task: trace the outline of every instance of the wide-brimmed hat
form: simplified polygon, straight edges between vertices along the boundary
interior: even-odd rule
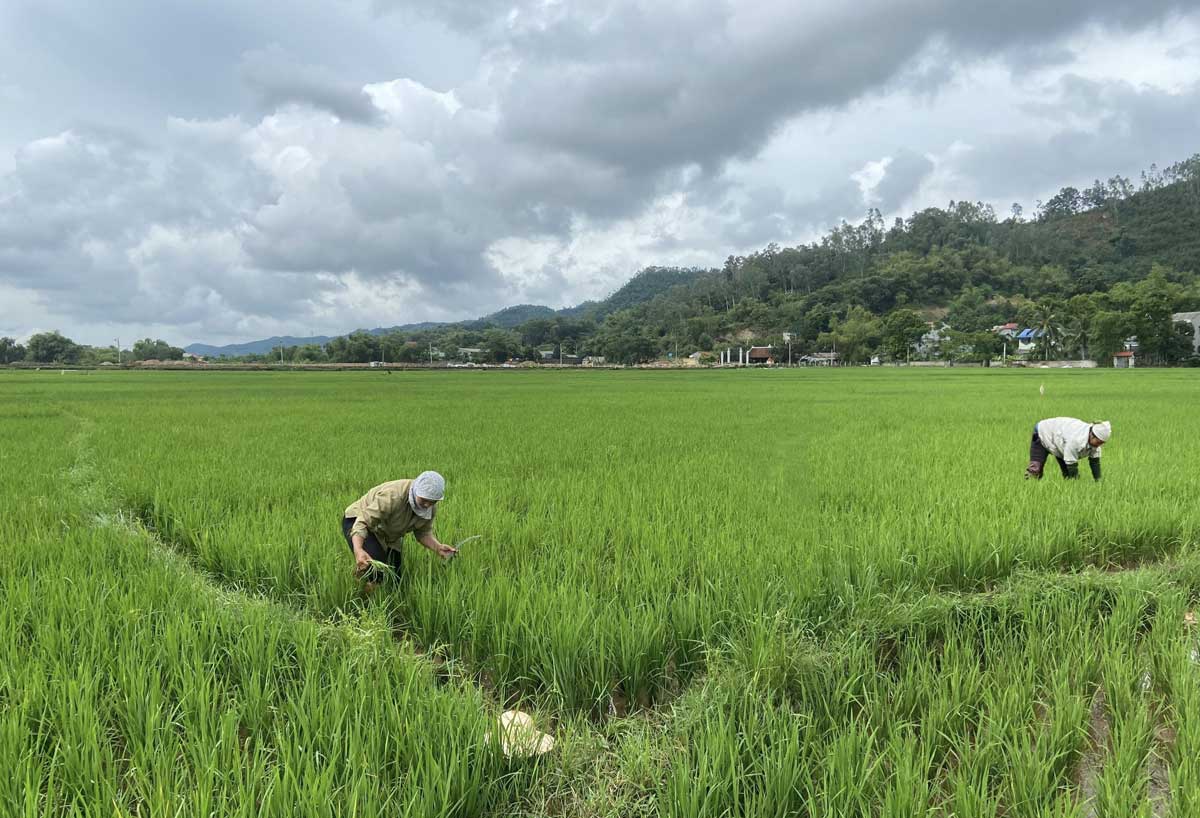
[[[529,757],[546,753],[554,749],[555,741],[553,736],[540,732],[529,714],[518,710],[507,710],[500,717],[499,741],[501,749],[506,757]],[[485,742],[492,741],[492,734],[485,734]]]

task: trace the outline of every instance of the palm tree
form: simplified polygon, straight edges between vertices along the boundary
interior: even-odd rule
[[[1088,355],[1088,348],[1091,332],[1087,319],[1081,316],[1075,316],[1069,320],[1066,326],[1062,328],[1062,338],[1067,351],[1075,350],[1080,360],[1086,359]]]
[[[1038,331],[1040,339],[1044,349],[1045,359],[1048,360],[1050,349],[1060,347],[1063,333],[1058,306],[1050,301],[1038,305],[1035,311],[1035,327]]]

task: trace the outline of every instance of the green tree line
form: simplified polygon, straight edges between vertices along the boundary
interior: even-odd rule
[[[131,349],[123,349],[118,352],[116,345],[109,347],[84,345],[77,343],[56,330],[34,334],[23,345],[11,337],[0,337],[0,364],[26,363],[93,366],[106,363],[130,362],[152,360],[182,360],[185,351],[160,339],[145,338],[136,342]]]

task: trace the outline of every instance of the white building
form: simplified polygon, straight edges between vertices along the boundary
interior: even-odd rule
[[[916,353],[921,356],[928,356],[938,352],[941,344],[948,336],[951,327],[944,323],[938,325],[933,322],[928,322],[929,329],[919,340],[915,346]]]
[[[1172,319],[1177,322],[1186,322],[1192,324],[1193,328],[1193,349],[1195,353],[1200,354],[1200,312],[1184,312],[1173,314]]]

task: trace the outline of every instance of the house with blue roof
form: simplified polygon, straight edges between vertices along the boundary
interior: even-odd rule
[[[1045,333],[1039,329],[1025,328],[1018,333],[1015,337],[1018,342],[1018,354],[1026,354],[1030,352],[1035,348],[1037,341]]]

